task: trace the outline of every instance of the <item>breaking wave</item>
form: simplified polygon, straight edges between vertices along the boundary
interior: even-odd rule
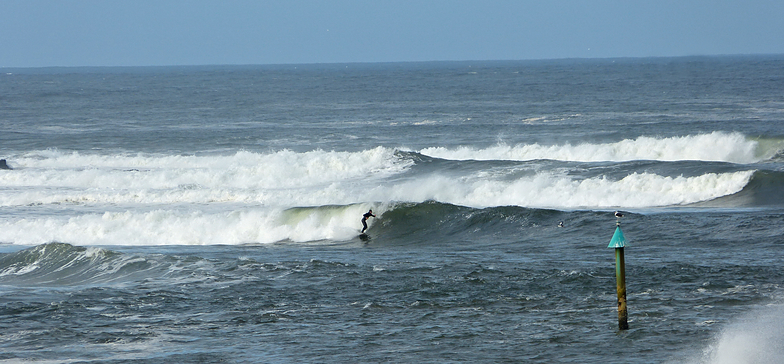
[[[438,158],[456,160],[510,160],[523,161],[543,159],[567,161],[586,162],[646,160],[667,161],[697,160],[736,163],[753,163],[769,159],[784,150],[784,140],[756,140],[739,133],[713,132],[714,133],[678,137],[662,138],[640,136],[635,139],[626,139],[615,143],[595,144],[590,143],[555,145],[526,144],[511,146],[502,144],[483,149],[471,147],[447,148],[440,147],[426,148],[419,152],[425,155]]]
[[[286,150],[266,153],[241,151],[231,155],[194,156],[129,154],[97,155],[51,151],[30,152],[13,158],[14,169],[0,173],[0,243],[35,245],[54,241],[82,245],[190,245],[268,243],[280,241],[342,241],[356,237],[361,214],[372,207],[379,215],[400,210],[401,206],[429,206],[433,203],[477,210],[509,207],[539,210],[582,210],[635,209],[682,206],[734,208],[784,205],[780,192],[784,186],[784,173],[756,165],[732,165],[727,163],[677,162],[609,163],[498,161],[502,159],[542,158],[549,151],[549,158],[600,160],[646,158],[642,151],[659,150],[657,158],[756,161],[781,154],[779,142],[768,140],[761,144],[740,134],[717,133],[669,139],[640,138],[612,144],[548,147],[534,145],[484,149],[459,148],[455,149],[428,148],[419,153],[383,147],[353,152],[322,151],[294,152]],[[455,161],[464,158],[476,161]]]

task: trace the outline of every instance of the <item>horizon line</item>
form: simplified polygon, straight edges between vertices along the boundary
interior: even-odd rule
[[[47,66],[0,66],[0,70],[44,70],[114,68],[151,68],[202,67],[287,67],[291,66],[295,67],[302,66],[308,67],[317,66],[358,65],[418,64],[455,63],[486,62],[545,62],[580,61],[627,60],[667,59],[712,58],[725,58],[768,57],[773,58],[784,57],[784,53],[738,53],[736,54],[716,54],[668,56],[629,56],[607,57],[574,57],[552,58],[506,59],[445,60],[396,61],[358,61],[336,62],[312,62],[290,63],[230,63],[218,64],[206,63],[200,64],[196,63],[192,64],[126,65],[94,65],[60,66],[55,65]]]

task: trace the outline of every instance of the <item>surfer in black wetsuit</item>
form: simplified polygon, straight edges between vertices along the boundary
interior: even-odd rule
[[[368,213],[363,214],[363,217],[361,221],[363,225],[362,233],[366,232],[365,231],[368,227],[366,221],[368,218],[373,217],[377,217],[372,213],[372,209],[367,212]]]

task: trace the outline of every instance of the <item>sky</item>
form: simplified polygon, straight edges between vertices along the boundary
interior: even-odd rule
[[[776,0],[321,0],[0,0],[0,67],[220,65],[438,61],[691,56],[699,55],[784,54],[784,1]]]

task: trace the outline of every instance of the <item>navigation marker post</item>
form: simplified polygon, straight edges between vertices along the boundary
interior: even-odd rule
[[[626,240],[620,227],[620,219],[623,215],[616,211],[615,216],[617,217],[616,224],[616,230],[607,248],[615,248],[616,266],[617,298],[618,308],[618,322],[620,331],[629,329],[628,322],[626,291],[625,271],[624,248]]]

